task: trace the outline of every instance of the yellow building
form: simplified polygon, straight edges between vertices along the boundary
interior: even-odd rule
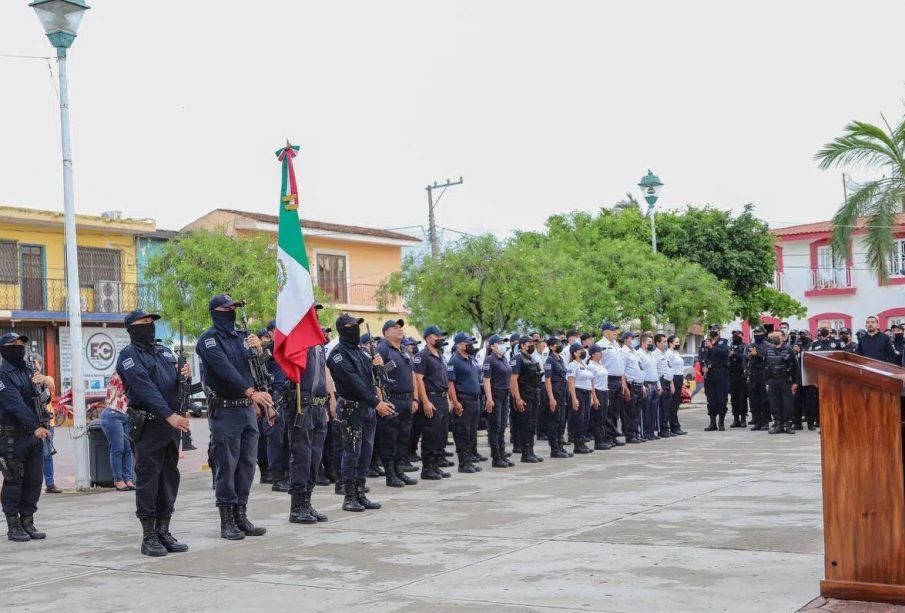
[[[401,269],[403,247],[420,247],[420,239],[407,235],[385,230],[307,220],[301,220],[313,283],[334,300],[337,308],[363,318],[370,324],[372,331],[378,334],[384,321],[391,317],[400,317],[403,313],[402,303],[391,305],[384,312],[378,308],[375,293],[378,286],[388,275]],[[224,209],[215,209],[185,227],[182,231],[223,229],[230,235],[266,234],[277,240],[278,216]],[[407,329],[407,333],[414,335],[415,330]]]
[[[55,376],[62,388],[69,386],[66,377],[68,358],[61,364],[60,340],[69,338],[65,328],[67,317],[67,293],[65,275],[64,217],[62,213],[0,205],[0,331],[14,330],[29,337],[34,350],[46,357],[48,373]],[[138,284],[138,269],[136,255],[136,240],[139,235],[156,231],[155,222],[151,220],[123,219],[117,211],[100,216],[76,215],[81,307],[84,328],[90,332],[107,328],[122,328],[123,313],[142,305],[144,293]],[[85,369],[89,395],[97,395],[113,368],[108,357],[116,347],[118,334],[101,332],[92,340],[88,333],[84,334],[88,363]]]

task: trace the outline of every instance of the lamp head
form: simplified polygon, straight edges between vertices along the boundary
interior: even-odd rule
[[[60,51],[61,55],[65,55],[65,50],[70,47],[76,36],[84,12],[90,8],[83,0],[35,0],[29,4],[35,11],[52,45]]]
[[[650,207],[653,207],[656,203],[663,185],[658,176],[654,175],[649,169],[648,174],[644,177],[643,177],[638,185],[642,189],[642,194]]]

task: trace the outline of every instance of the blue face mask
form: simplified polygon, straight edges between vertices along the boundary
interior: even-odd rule
[[[225,311],[212,310],[210,311],[213,323],[216,327],[224,330],[230,332],[235,330],[236,314],[235,310]]]

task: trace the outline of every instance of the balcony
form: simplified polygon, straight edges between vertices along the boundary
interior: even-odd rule
[[[321,287],[326,299],[335,303],[338,308],[360,311],[373,312],[378,312],[376,293],[379,285],[375,284],[351,284],[342,283],[332,284],[329,288]],[[403,306],[400,299],[386,306],[389,312],[398,313],[403,312]],[[317,280],[313,279],[316,287]]]
[[[67,312],[67,292],[66,281],[62,279],[24,278],[16,284],[0,284],[0,309],[4,310],[55,313]],[[154,301],[154,293],[150,286],[116,281],[100,281],[80,288],[81,311],[85,313],[122,314],[140,307],[150,308]]]
[[[774,289],[778,291],[783,291],[783,279],[784,273],[780,271],[774,271],[774,278],[770,286]]]
[[[845,268],[821,268],[808,270],[808,289],[805,293],[806,296],[833,295],[855,294],[855,288],[853,284],[851,267]]]

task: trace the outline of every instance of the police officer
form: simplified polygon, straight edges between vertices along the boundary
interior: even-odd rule
[[[641,419],[642,437],[652,441],[660,439],[658,422],[660,398],[662,392],[657,367],[657,359],[655,355],[655,345],[652,333],[646,332],[641,335],[637,354],[640,358],[644,375],[643,379],[646,396],[642,403]]]
[[[747,345],[744,365],[748,387],[747,391],[751,410],[751,431],[760,431],[769,429],[770,413],[770,407],[765,386],[766,382],[765,375],[766,331],[763,326],[756,326],[752,332],[752,341]]]
[[[378,453],[385,472],[386,485],[390,487],[403,487],[417,484],[417,480],[408,477],[403,470],[403,464],[408,454],[408,441],[410,434],[413,416],[418,407],[415,401],[415,382],[413,356],[402,345],[404,338],[404,320],[388,320],[383,325],[383,338],[377,346],[377,350],[383,361],[383,367],[387,380],[385,384],[388,395],[387,401],[394,406],[397,416],[378,417],[376,435]]]
[[[534,358],[536,348],[534,340],[529,336],[521,336],[519,340],[519,353],[509,362],[512,369],[510,385],[514,400],[513,404],[512,427],[514,440],[521,448],[521,463],[536,463],[544,461],[534,454],[535,433],[540,401],[540,391],[543,369]]]
[[[276,320],[271,320],[259,334],[262,348],[269,356],[266,361],[266,367],[272,379],[273,399],[274,405],[277,409],[275,422],[270,426],[265,413],[259,419],[259,430],[264,434],[260,438],[263,442],[266,450],[267,468],[272,491],[288,492],[290,488],[289,479],[289,438],[287,413],[295,411],[295,407],[284,401],[284,390],[291,385],[272,353],[276,326]],[[321,304],[315,308],[323,308]]]
[[[563,350],[563,341],[555,336],[547,340],[549,352],[544,364],[545,380],[545,391],[547,398],[547,437],[551,452],[551,458],[568,458],[574,455],[565,450],[562,442],[566,418],[568,392],[567,375],[567,370],[560,356]]]
[[[35,408],[34,399],[37,392],[34,386],[42,384],[44,376],[34,372],[25,359],[28,338],[11,331],[0,337],[0,421],[0,455],[6,463],[2,471],[4,477],[0,497],[8,528],[7,539],[17,542],[44,539],[47,535],[34,527],[34,518],[43,480],[43,440],[49,438],[50,431],[42,426]]]
[[[843,351],[854,353],[857,348],[857,342],[852,339],[852,334],[850,328],[844,327],[839,330],[839,342]]]
[[[416,393],[413,404],[411,425],[408,430],[404,430],[402,433],[405,439],[402,443],[406,449],[406,455],[402,464],[402,470],[405,472],[416,472],[420,469],[412,463],[421,460],[417,453],[418,446],[420,439],[420,424],[414,420],[414,416],[420,407],[420,403]],[[412,337],[404,337],[402,344],[403,348],[413,357],[418,354],[420,343]],[[406,418],[403,414],[402,418]]]
[[[482,370],[484,378],[485,402],[485,411],[487,415],[487,426],[488,440],[491,451],[492,467],[497,468],[507,468],[515,465],[506,458],[505,434],[508,418],[512,368],[506,356],[509,349],[508,344],[504,338],[498,335],[492,335],[488,340],[488,351],[482,366]]]
[[[774,419],[774,423],[768,433],[773,434],[782,433],[795,434],[792,429],[793,395],[797,392],[798,368],[798,362],[789,344],[784,342],[780,332],[775,332],[770,335],[764,356],[765,364],[766,389]]]
[[[366,496],[366,480],[373,449],[377,415],[388,416],[396,412],[393,405],[382,399],[373,383],[373,365],[383,363],[377,355],[372,361],[360,348],[360,326],[365,320],[344,313],[337,318],[335,327],[339,337],[339,342],[330,353],[327,363],[332,375],[337,395],[337,419],[341,427],[343,449],[341,467],[344,494],[343,511],[357,512],[381,508],[380,504],[369,500]]]
[[[667,338],[667,356],[669,360],[670,372],[672,380],[671,395],[672,393],[672,402],[669,408],[669,414],[668,429],[673,436],[687,435],[686,431],[682,430],[678,417],[678,413],[682,398],[682,391],[684,387],[684,376],[685,366],[683,357],[680,353],[681,342],[678,336],[673,335]]]
[[[733,421],[729,428],[742,428],[747,426],[748,400],[747,382],[744,369],[745,355],[745,346],[741,330],[734,330],[732,334],[732,344],[729,357],[730,397],[732,405]]]
[[[819,422],[819,393],[816,385],[808,385],[799,387],[799,394],[802,398],[802,403],[809,430],[815,430]],[[838,339],[833,337],[828,326],[822,326],[817,332],[817,339],[812,342],[804,351],[808,352],[831,351],[844,351],[842,342]]]
[[[179,542],[170,534],[169,527],[180,482],[180,473],[178,468],[179,444],[182,433],[190,430],[190,420],[174,411],[180,405],[179,390],[179,376],[190,378],[191,372],[187,363],[181,373],[177,372],[177,358],[169,349],[155,343],[155,322],[161,316],[138,309],[129,313],[124,321],[131,342],[118,355],[116,370],[122,381],[133,413],[143,425],[133,429],[132,438],[135,445],[136,501],[136,514],[143,528],[141,553],[150,556],[163,556],[170,552],[186,552],[189,546]]]
[[[425,347],[414,357],[414,369],[418,392],[421,403],[421,410],[416,417],[421,423],[422,441],[422,480],[437,480],[450,477],[449,473],[441,470],[441,464],[447,463],[444,450],[449,419],[448,385],[447,368],[442,351],[445,341],[446,333],[434,324],[424,330]]]
[[[670,438],[674,436],[671,431],[669,417],[673,394],[673,386],[670,362],[667,348],[668,344],[667,335],[659,333],[654,336],[655,351],[654,355],[657,371],[658,380],[660,384],[660,396],[658,406],[654,408],[657,413],[657,430],[660,438]]]
[[[447,366],[448,389],[450,406],[452,411],[451,422],[454,440],[459,463],[458,471],[462,473],[479,473],[482,469],[476,464],[479,460],[475,457],[476,438],[480,415],[481,369],[475,358],[475,338],[463,331],[455,335],[453,352]]]
[[[617,422],[621,419],[625,430],[624,405],[625,399],[630,393],[625,377],[625,358],[621,350],[621,346],[615,341],[619,327],[607,320],[601,325],[602,337],[598,342],[603,354],[601,362],[608,372],[608,379],[609,391],[605,424],[606,440],[616,446],[622,446],[627,444],[616,437],[619,435]]]
[[[591,433],[594,439],[594,450],[610,450],[614,445],[608,441],[606,435],[606,419],[609,391],[608,372],[602,363],[603,353],[602,349],[596,344],[588,347],[588,366],[593,375],[593,399],[589,425]]]
[[[267,413],[272,424],[275,420],[274,404],[269,393],[255,389],[253,376],[249,362],[249,351],[261,352],[261,345],[258,337],[236,329],[236,308],[245,304],[241,301],[233,300],[228,294],[218,294],[209,301],[209,310],[213,325],[202,333],[196,344],[196,351],[203,366],[202,376],[204,384],[212,391],[209,400],[209,413],[211,444],[210,451],[214,464],[216,503],[220,512],[221,538],[238,541],[248,536],[260,536],[266,533],[266,528],[254,526],[247,518],[247,503],[254,474],[259,436],[256,414]]]
[[[370,463],[367,473],[367,478],[371,478],[384,477],[386,474],[381,464],[378,447],[377,438],[377,431],[375,425],[375,441]],[[362,351],[370,362],[372,353],[372,348],[376,353],[376,345],[380,339],[377,337],[373,337],[369,332],[361,335],[359,344]],[[376,367],[373,371],[375,378],[377,375]]]
[[[725,430],[724,420],[728,409],[729,379],[729,358],[731,349],[727,340],[720,337],[720,327],[716,324],[712,324],[708,336],[704,341],[699,355],[705,377],[705,392],[707,399],[710,422],[705,431]]]
[[[624,399],[623,420],[623,431],[626,438],[626,443],[633,444],[645,442],[647,440],[639,435],[641,403],[646,397],[647,391],[643,385],[644,374],[640,358],[632,346],[635,335],[632,331],[624,331],[620,337],[622,354],[624,359],[625,379],[629,395]]]

